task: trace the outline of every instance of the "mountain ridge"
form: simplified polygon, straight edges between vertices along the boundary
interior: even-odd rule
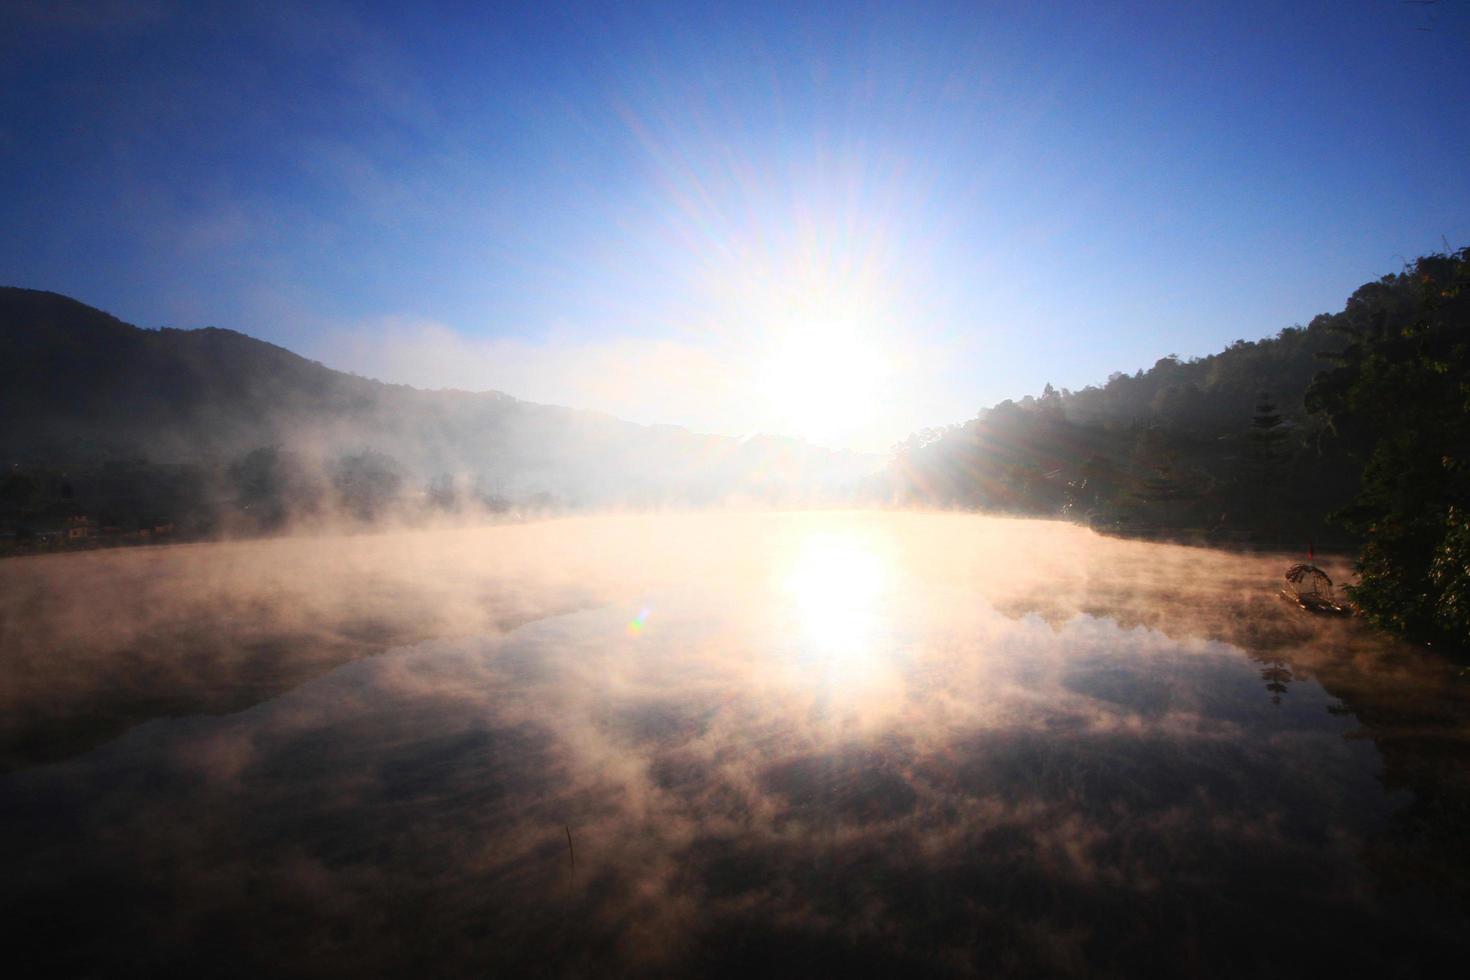
[[[0,458],[61,463],[137,457],[166,462],[238,456],[261,447],[276,446],[324,457],[366,449],[387,454],[421,477],[456,472],[588,504],[678,501],[709,502],[736,494],[781,499],[832,490],[877,467],[877,460],[862,454],[822,449],[787,437],[764,435],[749,439],[692,432],[680,426],[646,426],[592,410],[530,402],[498,390],[424,389],[340,371],[281,346],[223,327],[144,329],[61,293],[0,286]]]

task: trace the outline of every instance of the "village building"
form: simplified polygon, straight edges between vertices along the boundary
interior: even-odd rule
[[[68,541],[72,542],[85,541],[96,536],[96,528],[90,518],[84,515],[75,515],[66,520],[66,536]]]

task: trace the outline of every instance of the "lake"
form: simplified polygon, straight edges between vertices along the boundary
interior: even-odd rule
[[[588,517],[527,524],[224,543],[17,559],[0,563],[0,906],[22,974],[561,975],[1287,976],[1328,971],[1426,974],[1440,957],[1470,954],[1470,679],[1455,661],[1384,638],[1357,621],[1314,618],[1275,596],[1290,555],[1249,555],[1106,538],[1069,524],[950,514],[821,511]]]

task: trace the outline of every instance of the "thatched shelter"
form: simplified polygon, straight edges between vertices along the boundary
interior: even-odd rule
[[[1300,563],[1290,566],[1284,576],[1298,595],[1327,596],[1332,595],[1333,583],[1329,576],[1315,565],[1307,563]]]

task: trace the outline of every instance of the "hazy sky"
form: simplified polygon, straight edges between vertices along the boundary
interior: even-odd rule
[[[880,449],[916,427],[960,421],[984,405],[1054,384],[1076,388],[1169,354],[1198,355],[1339,308],[1350,289],[1425,251],[1470,243],[1470,4],[1375,2],[1168,4],[589,4],[4,3],[0,23],[0,282],[62,291],[143,326],[230,326],[349,370],[416,385],[480,388],[714,431],[786,430],[829,444]]]

